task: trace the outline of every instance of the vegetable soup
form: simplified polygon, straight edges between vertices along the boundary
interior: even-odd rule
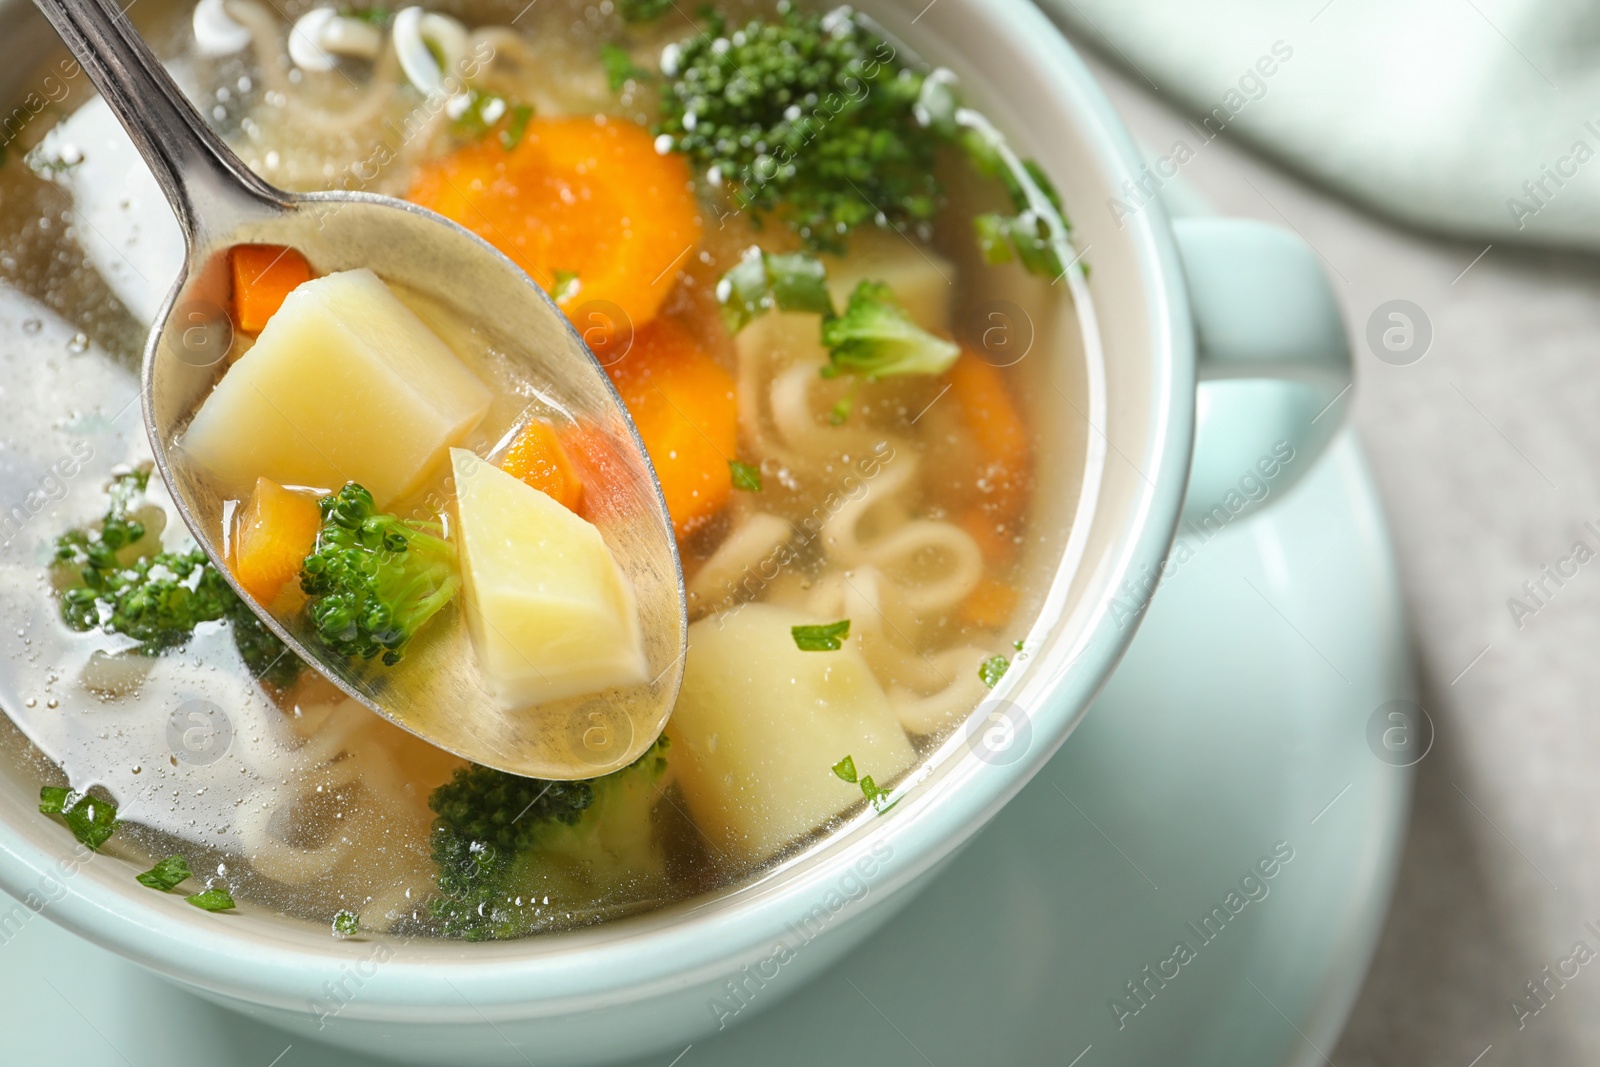
[[[152,311],[143,272],[163,267],[154,223],[128,224],[133,153],[98,99],[30,120],[0,162],[0,322],[17,324],[5,358],[37,368],[26,399],[50,430],[6,447],[53,480],[4,517],[0,618],[23,643],[0,695],[20,734],[5,735],[41,783],[41,812],[86,845],[134,863],[142,885],[215,912],[250,906],[325,925],[331,935],[504,939],[567,929],[660,906],[758,876],[850,821],[889,818],[922,765],[1008,683],[1064,543],[1073,485],[1056,429],[1070,408],[1038,364],[1077,357],[1069,282],[1082,276],[1053,183],[967,101],[961,85],[851,10],[730,2],[696,11],[659,0],[549,0],[527,8],[322,6],[203,0],[158,37],[178,79],[248,165],[284,189],[358,188],[405,198],[454,220],[505,252],[568,316],[618,390],[658,474],[684,565],[691,627],[681,693],[662,738],[619,771],[577,780],[522,778],[463,762],[377,717],[290,654],[188,536],[148,458],[132,371]],[[227,566],[251,599],[328,650],[374,672],[420,670],[454,625],[465,635],[449,655],[471,658],[512,712],[648,683],[634,593],[590,520],[606,464],[582,423],[503,376],[482,332],[368,270],[326,271],[296,248],[244,244],[231,250],[233,347],[177,445],[229,500]]]

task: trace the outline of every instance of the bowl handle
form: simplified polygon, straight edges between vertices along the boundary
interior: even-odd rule
[[[1198,378],[1195,446],[1183,512],[1184,525],[1214,532],[1288,490],[1309,469],[1340,426],[1352,383],[1348,341],[1337,302],[1314,250],[1287,230],[1254,220],[1199,217],[1175,219],[1173,224],[1190,295],[1197,336]]]

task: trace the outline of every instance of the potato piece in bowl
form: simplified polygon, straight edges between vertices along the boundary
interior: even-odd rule
[[[849,754],[860,773],[885,783],[910,767],[916,755],[867,663],[852,641],[835,651],[802,651],[790,628],[825,622],[782,607],[753,603],[690,625],[688,656],[679,700],[668,726],[673,762],[693,818],[721,853],[760,862],[862,800],[862,791],[833,774],[832,766]]]

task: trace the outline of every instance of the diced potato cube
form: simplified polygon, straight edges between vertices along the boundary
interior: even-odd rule
[[[201,406],[181,440],[186,454],[217,477],[223,491],[244,495],[260,476],[282,484],[332,489],[354,480],[369,489],[380,509],[418,489],[446,453],[482,420],[491,402],[491,392],[419,318],[369,269],[334,273],[298,286],[266,325],[253,347],[230,368]]]
[[[467,615],[479,663],[498,699],[510,710],[616,687],[648,682],[642,630],[632,589],[595,526],[540,491],[462,448],[450,450],[457,495],[457,543],[461,558]]]
[[[884,784],[909,768],[916,756],[884,693],[852,639],[837,651],[801,651],[790,627],[828,622],[772,605],[754,603],[692,624],[681,694],[668,727],[672,759],[693,818],[718,851],[759,862],[863,800],[860,787],[840,780],[831,768],[849,754],[859,773]]]

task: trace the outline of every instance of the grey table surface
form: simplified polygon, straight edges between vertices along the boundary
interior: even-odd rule
[[[1224,134],[1182,167],[1181,178],[1223,214],[1256,218],[1294,228],[1321,254],[1345,314],[1354,349],[1356,388],[1348,410],[1381,488],[1401,564],[1424,705],[1436,727],[1436,744],[1417,769],[1415,805],[1391,912],[1365,987],[1339,1045],[1318,1052],[1338,1067],[1600,1063],[1600,719],[1600,554],[1600,259],[1423,234],[1381,218],[1241,147]],[[1161,152],[1186,133],[1183,112],[1150,85],[1091,55],[1087,58],[1137,139]],[[1373,311],[1393,298],[1413,301],[1432,325],[1433,343],[1421,360],[1401,367],[1380,361],[1364,340]]]

